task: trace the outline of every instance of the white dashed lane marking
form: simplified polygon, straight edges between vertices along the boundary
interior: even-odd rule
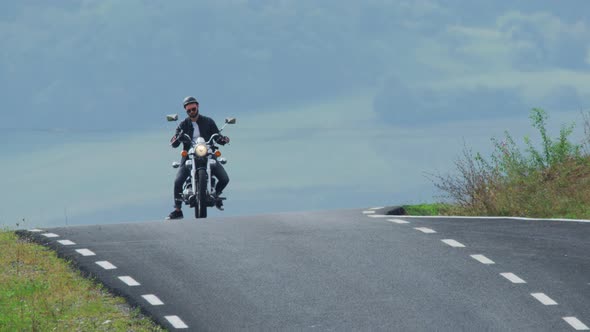
[[[461,248],[466,246],[455,240],[451,239],[443,239],[442,242],[452,247],[454,247]]]
[[[29,230],[29,232],[43,232],[43,230],[39,229],[33,229]]]
[[[383,207],[374,207],[370,208],[370,210],[377,210],[385,208]]]
[[[188,327],[179,317],[174,315],[175,316],[165,316],[165,317],[170,323],[174,328],[179,329],[187,329]]]
[[[404,220],[398,219],[388,219],[388,221],[399,224],[408,224],[409,222]]]
[[[58,237],[60,236],[54,233],[45,233],[41,235],[44,236],[48,238],[53,238]]]
[[[577,318],[572,316],[567,317],[563,317],[563,320],[567,322],[570,326],[576,330],[590,330],[590,328]],[[531,293],[532,296],[544,305],[557,305],[559,304],[544,293]],[[523,284],[527,282],[513,273],[506,272],[499,274],[514,284]],[[495,264],[495,262],[485,256],[480,254],[471,255],[469,256],[485,265]],[[386,215],[377,215],[374,210],[378,210],[384,207],[375,207],[363,212],[366,216],[374,218],[386,218]],[[442,242],[452,247],[459,248],[466,247],[464,244],[452,239],[443,239]],[[414,229],[427,234],[436,233],[433,229],[422,227],[415,227]],[[388,219],[388,221],[398,224],[407,224],[410,222],[399,219]],[[171,318],[177,316],[166,316],[165,318],[167,319],[177,328],[174,323],[172,323]],[[528,218],[510,218],[513,219],[524,219],[528,220]],[[588,222],[585,219],[584,222]],[[181,324],[185,326],[184,323]]]
[[[116,269],[117,267],[115,266],[111,263],[107,261],[97,261],[95,263],[103,268],[103,269],[108,270]]]
[[[88,249],[76,249],[76,253],[77,252],[83,256],[95,256],[96,254],[90,250]]]
[[[500,273],[503,277],[507,279],[513,283],[519,284],[523,283],[527,283],[524,280],[512,273]]]
[[[568,317],[563,317],[564,320],[571,326],[576,330],[590,330],[590,328],[587,326],[577,318],[575,317],[570,317],[572,316]]]
[[[479,255],[470,255],[471,257],[480,262],[484,264],[495,264],[495,262],[486,257],[486,256],[478,254]]]
[[[428,234],[436,233],[437,232],[432,229],[424,227],[418,227],[414,228],[414,229],[422,232]]]
[[[119,276],[118,278],[122,281],[129,286],[138,286],[141,284],[132,278],[133,277],[127,276]]]
[[[532,293],[530,294],[540,302],[545,305],[557,305],[558,303],[545,294],[543,293]]]
[[[56,241],[59,243],[66,246],[73,245],[75,245],[75,243],[70,240],[58,240],[60,241]]]
[[[142,296],[146,301],[152,305],[156,306],[159,305],[164,305],[164,304],[156,295],[150,294],[146,294],[148,295],[142,295]]]

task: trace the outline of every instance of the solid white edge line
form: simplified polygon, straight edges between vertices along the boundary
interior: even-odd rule
[[[427,234],[429,234],[438,233],[432,229],[424,227],[415,227],[414,229],[424,233]]]
[[[368,214],[365,216],[373,218],[389,218],[392,216],[386,215],[372,214]]]
[[[546,219],[538,218],[516,217],[511,217],[489,216],[422,216],[404,215],[399,217],[408,218],[412,218],[435,219],[439,218],[442,219],[486,219],[490,220],[505,219],[514,220],[537,221],[556,221],[575,222],[590,223],[590,220],[582,219],[570,219],[550,218]],[[389,217],[393,217],[390,214]]]
[[[45,233],[40,235],[47,237],[48,238],[53,238],[58,237],[60,236],[54,233]]]
[[[545,305],[557,305],[558,303],[545,294],[543,293],[531,293],[532,296],[540,302]]]
[[[61,244],[66,246],[71,245],[75,245],[76,243],[72,242],[74,241],[68,240],[58,240],[57,242]]]
[[[164,304],[156,295],[152,294],[145,294],[147,295],[142,295],[142,296],[146,301],[152,305],[156,306],[159,305],[164,305]]]
[[[373,207],[368,210],[377,210],[385,208],[383,207]]]
[[[88,249],[82,248],[84,249],[76,249],[75,251],[82,255],[83,256],[95,256],[96,254],[90,250]]]
[[[505,272],[507,273],[500,273],[503,277],[507,279],[513,283],[518,284],[522,284],[527,282],[513,273]]]
[[[170,316],[165,316],[165,317],[170,323],[174,328],[179,329],[185,329],[189,327],[176,315],[172,315]]]
[[[398,224],[407,224],[411,222],[409,222],[404,220],[398,219],[388,219],[388,221]]]
[[[466,246],[456,240],[450,239],[443,239],[442,242],[452,247],[461,248]]]
[[[116,269],[118,268],[111,263],[107,261],[97,261],[96,264],[100,266],[104,269],[107,270],[111,270]]]
[[[489,265],[490,264],[495,264],[495,262],[485,256],[480,254],[475,254],[477,255],[469,255],[473,258],[483,264]]]
[[[376,211],[366,210],[361,213],[366,214],[374,214],[375,212]]]
[[[29,232],[43,232],[43,230],[39,229],[30,229]]]
[[[140,286],[140,283],[136,281],[136,280],[129,276],[119,276],[118,279],[119,279],[123,282],[129,286]]]
[[[568,316],[570,317],[562,317],[566,322],[576,330],[590,330],[590,328],[582,322],[577,318],[572,316]]]

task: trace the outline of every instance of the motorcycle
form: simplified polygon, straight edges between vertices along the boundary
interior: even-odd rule
[[[236,124],[236,118],[226,118],[223,127],[207,141],[202,137],[198,137],[196,141],[187,134],[181,131],[177,138],[182,142],[190,143],[190,149],[181,151],[182,157],[187,157],[185,164],[181,165],[178,161],[172,164],[172,168],[187,167],[191,168],[190,175],[183,185],[181,196],[183,203],[195,209],[195,218],[207,218],[207,208],[215,206],[219,200],[226,200],[226,198],[215,195],[215,189],[216,179],[212,176],[211,167],[218,163],[225,165],[228,159],[222,158],[218,147],[214,143],[214,138],[218,136],[228,124]],[[178,114],[166,115],[169,122],[178,120]]]

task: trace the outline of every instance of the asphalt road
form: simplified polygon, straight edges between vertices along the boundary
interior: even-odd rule
[[[21,232],[57,250],[60,256],[71,259],[85,273],[98,279],[115,293],[123,296],[169,330],[184,328],[192,331],[265,330],[374,331],[573,331],[590,326],[590,223],[539,220],[424,218],[399,217],[380,215],[381,211],[360,209],[208,219],[83,226]]]

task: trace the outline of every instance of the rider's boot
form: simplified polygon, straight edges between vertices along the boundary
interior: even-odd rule
[[[183,219],[183,215],[182,210],[178,210],[176,209],[170,213],[168,217],[166,217],[166,220],[172,220],[179,219]]]
[[[214,194],[215,204],[216,208],[221,211],[224,211],[223,202],[223,201],[220,197],[221,192],[215,192]]]

